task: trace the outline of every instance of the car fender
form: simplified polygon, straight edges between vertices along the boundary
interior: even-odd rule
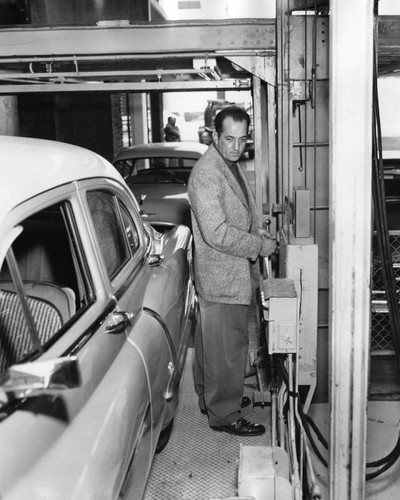
[[[127,335],[125,345],[81,412],[77,415],[73,426],[65,425],[65,430],[49,452],[38,460],[33,468],[29,469],[8,491],[1,491],[1,497],[5,500],[28,498],[35,500],[50,498],[54,500],[97,500],[118,498],[128,478],[133,475],[136,490],[144,489],[147,475],[150,469],[158,436],[163,422],[165,401],[163,395],[168,378],[170,356],[166,342],[160,327],[150,318],[141,313]],[[118,438],[130,434],[130,442],[126,443]],[[152,363],[146,363],[145,359],[150,353],[157,353],[151,357]],[[53,418],[38,414],[37,418]],[[104,414],[104,419],[95,417]],[[108,477],[107,485],[102,481]],[[125,427],[131,428],[127,434]],[[132,414],[137,417],[132,421]]]

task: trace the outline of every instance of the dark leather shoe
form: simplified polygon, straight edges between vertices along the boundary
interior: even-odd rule
[[[244,408],[250,405],[251,403],[251,399],[248,397],[243,395],[241,403],[241,408]],[[201,413],[205,415],[207,414],[207,410],[203,409],[200,409]]]
[[[248,421],[243,418],[239,418],[236,422],[223,426],[209,426],[214,430],[222,432],[226,432],[232,434],[240,436],[255,436],[263,434],[265,431],[265,427],[260,424],[254,424]]]

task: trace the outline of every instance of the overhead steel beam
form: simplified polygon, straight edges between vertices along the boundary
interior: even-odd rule
[[[154,82],[122,82],[68,83],[38,83],[30,82],[26,84],[12,84],[0,85],[0,95],[8,95],[39,92],[43,93],[72,92],[158,92],[200,91],[217,90],[251,90],[251,82],[248,78],[244,80],[232,80],[210,81],[200,80],[196,81]]]
[[[275,56],[271,57],[260,55],[249,55],[247,56],[239,55],[226,56],[231,62],[242,68],[247,71],[251,74],[272,85],[276,84],[275,79],[276,81],[275,73],[276,75],[276,65]]]
[[[161,24],[145,24],[116,27],[91,26],[91,27],[25,28],[0,29],[0,57],[15,57],[96,54],[121,54],[132,53],[153,54],[192,52],[197,50],[203,52],[214,52],[224,50],[275,50],[275,20],[253,20],[249,19],[217,22],[186,22],[182,23],[168,22]]]

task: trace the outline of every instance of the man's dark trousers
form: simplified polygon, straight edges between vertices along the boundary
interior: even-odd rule
[[[202,410],[207,409],[209,426],[221,426],[233,423],[240,418],[240,410],[243,393],[249,342],[247,328],[247,319],[248,305],[242,305],[218,303],[207,301],[199,297],[201,325],[201,329],[197,330],[195,338],[195,361],[196,391],[199,397],[199,405]]]

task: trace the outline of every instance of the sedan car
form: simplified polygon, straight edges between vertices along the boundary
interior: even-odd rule
[[[169,142],[138,145],[127,148],[118,154],[114,161],[114,165],[121,174],[134,194],[140,205],[142,217],[160,231],[168,229],[177,224],[184,224],[191,228],[190,215],[190,208],[187,193],[187,183],[192,167],[207,149],[206,145],[198,143]]]
[[[74,146],[43,140],[1,137],[2,162],[0,168],[0,412],[0,494],[1,500],[24,499],[92,500],[142,497],[154,453],[165,445],[171,430],[179,385],[191,330],[194,324],[195,299],[191,273],[191,234],[186,226],[177,226],[162,235],[141,220],[137,202],[128,187],[112,165],[92,152]]]

